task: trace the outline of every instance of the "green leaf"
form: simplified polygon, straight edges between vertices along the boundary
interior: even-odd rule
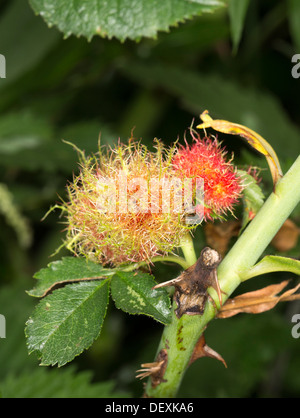
[[[300,4],[299,0],[288,0],[287,5],[288,3],[288,15],[290,30],[293,40],[295,46],[299,51],[300,45],[300,27],[299,23],[300,17]]]
[[[260,187],[252,176],[246,172],[242,170],[237,170],[238,173],[242,180],[245,187],[243,191],[242,199],[244,205],[243,220],[241,230],[243,230],[248,223],[256,214],[264,203],[264,195]]]
[[[117,272],[113,277],[111,281],[111,294],[117,307],[125,312],[132,314],[142,314],[147,315],[164,324],[170,323],[171,319],[171,305],[169,296],[165,289],[153,289],[156,283],[151,275],[144,273]]]
[[[236,53],[241,37],[245,18],[246,14],[249,4],[249,0],[229,0],[229,5],[228,10],[230,19],[230,23],[231,33],[233,44],[233,52]]]
[[[77,372],[74,367],[69,367],[64,369],[56,369],[36,368],[30,371],[23,371],[19,374],[10,374],[2,381],[0,385],[3,392],[3,398],[81,398],[103,398],[125,397],[129,396],[123,392],[114,392],[115,383],[111,381],[92,383],[92,373],[88,371],[83,371]]]
[[[108,277],[114,274],[116,270],[104,268],[99,264],[89,261],[82,257],[74,258],[76,257],[65,257],[61,260],[52,262],[47,267],[42,269],[34,275],[34,278],[39,279],[37,285],[31,290],[27,292],[30,296],[38,297],[42,297],[59,285],[63,285],[67,283],[74,282],[92,280]]]
[[[84,350],[90,347],[94,340],[99,336],[107,308],[109,291],[108,280],[83,282],[68,285],[61,289],[57,289],[51,294],[40,301],[32,315],[27,322],[25,331],[27,338],[28,353],[37,352],[42,365],[56,365],[61,366],[71,361]]]
[[[169,27],[200,14],[204,12],[212,12],[218,7],[224,4],[224,1],[212,0],[203,0],[196,3],[192,3],[184,0],[151,0],[112,0],[108,1],[102,0],[91,0],[84,2],[71,2],[67,0],[30,0],[30,3],[36,13],[41,15],[49,25],[55,25],[67,36],[73,34],[79,36],[84,36],[90,40],[95,35],[111,38],[115,37],[123,41],[127,38],[137,40],[144,36],[147,37],[156,37],[158,31],[168,31]]]
[[[286,257],[276,256],[266,256],[259,262],[250,269],[243,275],[242,280],[244,281],[259,275],[280,271],[284,271],[300,275],[300,260],[298,260]]]

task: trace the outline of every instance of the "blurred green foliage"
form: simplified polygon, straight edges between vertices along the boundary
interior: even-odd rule
[[[64,368],[55,370],[39,369],[34,356],[28,356],[25,344],[24,325],[36,302],[24,292],[33,286],[33,274],[49,262],[66,254],[62,252],[54,257],[49,257],[61,243],[64,228],[56,212],[41,223],[42,218],[52,204],[65,195],[65,185],[78,170],[76,152],[61,139],[69,140],[87,153],[97,150],[99,135],[103,144],[111,145],[119,140],[126,141],[132,131],[150,147],[154,137],[161,138],[167,145],[182,137],[194,118],[198,123],[199,113],[208,108],[212,117],[244,124],[257,131],[269,141],[278,155],[285,172],[299,153],[300,145],[299,94],[300,81],[291,76],[291,56],[300,51],[299,2],[291,0],[252,0],[246,13],[241,12],[242,29],[234,27],[226,8],[200,16],[165,33],[160,33],[156,39],[142,39],[138,42],[111,40],[95,37],[90,41],[72,36],[67,39],[55,28],[48,28],[42,19],[36,16],[25,0],[5,0],[0,5],[0,53],[6,57],[6,79],[0,79],[0,181],[26,228],[31,241],[22,242],[20,224],[10,222],[10,213],[0,210],[0,313],[6,316],[7,338],[0,340],[0,391],[3,397],[70,396],[79,392],[81,396],[141,396],[142,384],[133,378],[141,363],[153,360],[163,327],[147,317],[129,316],[111,306],[100,337],[89,351]],[[215,320],[206,331],[207,343],[225,358],[229,369],[211,359],[199,359],[187,372],[179,396],[192,397],[229,397],[299,396],[300,387],[300,341],[291,337],[291,315],[300,312],[300,306],[295,302],[278,306],[272,312],[250,316],[243,314],[227,320]],[[271,178],[264,160],[237,137],[218,135],[241,169],[249,165],[262,167],[263,187],[266,194],[271,191]],[[249,291],[293,275],[277,273],[248,281],[239,291]],[[178,267],[165,264],[152,267],[158,280],[169,280],[179,273]],[[300,243],[287,253],[279,253],[270,245],[265,253],[299,257]],[[196,245],[198,252],[205,243],[203,230],[196,231]],[[299,226],[300,208],[294,211],[292,218]]]

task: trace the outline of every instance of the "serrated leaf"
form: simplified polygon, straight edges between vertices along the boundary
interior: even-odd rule
[[[156,37],[158,31],[167,31],[169,27],[204,12],[212,12],[218,7],[224,5],[223,1],[213,0],[204,0],[197,2],[198,4],[182,0],[154,0],[150,2],[147,0],[110,0],[109,2],[104,0],[90,0],[87,2],[70,2],[66,0],[30,0],[30,4],[36,13],[41,15],[48,24],[57,26],[66,36],[73,34],[79,36],[84,36],[90,40],[94,35],[111,38],[115,37],[123,41],[127,38],[135,40],[139,40],[142,36],[149,37]]]
[[[108,279],[100,281],[84,282],[68,285],[63,288],[57,290],[40,301],[32,315],[27,322],[25,331],[27,338],[28,353],[37,352],[42,365],[56,365],[61,366],[71,361],[84,350],[88,348],[99,335],[106,312],[109,292]]]
[[[264,203],[264,195],[260,187],[252,176],[248,173],[242,170],[237,170],[238,174],[242,178],[245,189],[244,187],[242,198],[244,206],[243,218],[241,230],[242,231],[248,223],[256,214]]]
[[[115,273],[115,270],[103,268],[101,265],[88,260],[82,257],[74,258],[76,257],[65,257],[61,260],[52,262],[47,267],[42,269],[34,275],[34,278],[39,279],[37,285],[31,290],[27,292],[30,296],[39,297],[43,297],[57,286],[73,282],[92,280],[94,280],[111,276]]]
[[[274,256],[266,256],[259,262],[251,268],[245,273],[243,274],[242,281],[255,277],[259,275],[280,271],[284,271],[300,275],[300,260],[294,259],[288,257]]]
[[[111,281],[111,294],[117,307],[125,312],[132,314],[142,314],[147,315],[164,324],[170,323],[171,319],[171,305],[169,296],[165,289],[152,289],[157,284],[151,275],[144,273],[117,272],[113,277]]]

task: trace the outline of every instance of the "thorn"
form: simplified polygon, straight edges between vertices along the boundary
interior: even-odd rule
[[[227,369],[227,365],[225,361],[222,356],[208,346],[207,345],[205,339],[204,334],[202,334],[199,339],[195,346],[193,353],[190,360],[189,365],[190,365],[195,361],[200,358],[205,357],[209,357],[214,358],[222,362]]]

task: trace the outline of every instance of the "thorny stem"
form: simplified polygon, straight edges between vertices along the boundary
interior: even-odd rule
[[[300,200],[300,156],[283,178],[278,181],[275,191],[269,197],[258,213],[243,233],[218,267],[218,278],[220,286],[223,292],[223,303],[240,284],[246,271],[255,264],[269,243],[296,206]],[[176,396],[179,387],[195,346],[207,325],[214,317],[216,312],[212,304],[208,302],[203,315],[183,315],[179,320],[175,314],[176,303],[173,302],[172,322],[165,327],[158,350],[159,353],[164,348],[167,352],[168,360],[163,379],[156,387],[152,386],[150,377],[145,390],[145,396],[159,398]],[[183,247],[184,255],[191,254],[192,250],[187,252]],[[193,265],[193,256],[186,260]],[[215,294],[211,293],[215,300]]]

